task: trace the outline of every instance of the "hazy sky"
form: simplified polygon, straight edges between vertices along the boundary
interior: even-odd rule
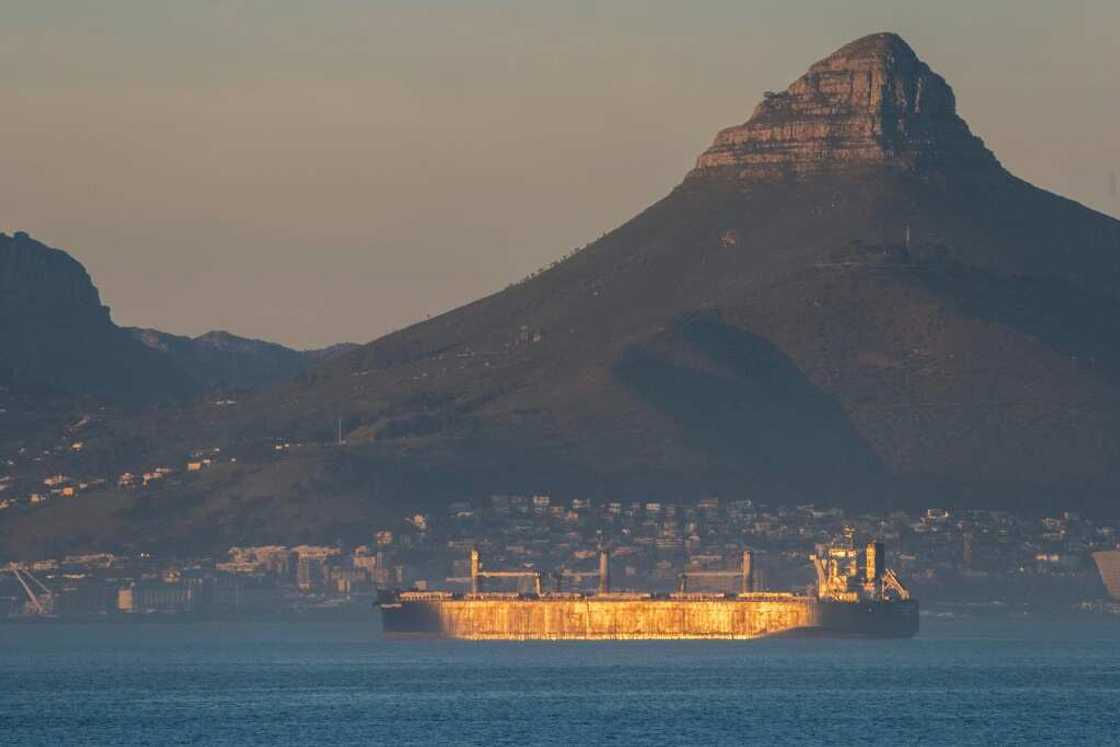
[[[784,88],[812,63],[853,38],[879,30],[896,30],[955,88],[961,114],[1014,173],[1116,216],[1120,203],[1109,173],[1120,170],[1120,3],[1115,0],[764,1],[658,2],[343,0],[98,0],[0,0],[0,231],[23,230],[78,257],[92,274],[117,322],[194,335],[215,327],[304,347],[344,340],[365,341],[502,287],[621,223],[674,187],[719,128],[744,121],[765,90]]]

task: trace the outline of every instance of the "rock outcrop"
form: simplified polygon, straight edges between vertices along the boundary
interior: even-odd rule
[[[348,342],[320,350],[298,351],[270,342],[245,338],[217,330],[192,338],[149,329],[117,327],[111,319],[109,306],[103,305],[99,293],[83,265],[66,252],[38,242],[22,231],[10,236],[0,233],[0,387],[27,393],[58,395],[85,395],[133,404],[179,400],[205,391],[258,389],[295,377],[317,363],[325,361],[356,347]]]
[[[73,313],[80,313],[94,319],[109,320],[109,309],[101,304],[99,293],[82,265],[65,252],[48,247],[34,240],[26,232],[17,232],[12,236],[0,233],[0,313],[9,325],[13,319],[34,315],[60,318]]]
[[[957,114],[954,93],[942,77],[931,70],[898,35],[883,32],[856,40],[817,63],[782,93],[767,92],[747,123],[720,131],[713,145],[699,157],[691,178],[719,177],[746,180],[768,180],[842,172],[883,165],[914,171],[954,168],[999,169],[997,160]]]
[[[44,245],[20,231],[13,236],[0,235],[0,386],[19,392],[58,395],[89,395],[133,403],[180,397],[187,391],[185,379],[111,322],[109,308],[101,303],[99,293],[82,265],[65,252]]]

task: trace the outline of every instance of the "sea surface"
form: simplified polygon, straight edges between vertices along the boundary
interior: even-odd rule
[[[1080,623],[928,621],[917,639],[890,641],[774,639],[744,642],[609,642],[511,643],[383,641],[374,623],[0,624],[0,744],[203,744],[689,744],[1117,744],[1120,740],[1120,622]]]

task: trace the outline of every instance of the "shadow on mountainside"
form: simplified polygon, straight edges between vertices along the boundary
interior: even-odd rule
[[[962,314],[1011,327],[1034,338],[1059,353],[1082,360],[1086,365],[1099,365],[1114,371],[1120,370],[1120,300],[1087,291],[1060,278],[1019,276],[1006,277],[953,262],[926,262],[919,266],[918,282],[927,289],[955,304]]]
[[[614,376],[642,401],[673,420],[689,445],[713,456],[716,462],[736,464],[751,486],[822,498],[838,498],[837,491],[853,491],[859,494],[842,496],[860,503],[862,494],[870,501],[883,479],[882,465],[848,420],[840,405],[809,382],[792,361],[770,342],[746,330],[730,326],[712,313],[679,320],[673,327],[668,351],[659,344],[629,349],[614,368]]]

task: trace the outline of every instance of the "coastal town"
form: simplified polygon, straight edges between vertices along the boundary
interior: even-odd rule
[[[454,501],[445,511],[408,514],[387,525],[370,525],[366,544],[234,546],[218,556],[182,557],[104,552],[6,563],[0,582],[0,617],[15,619],[104,619],[285,617],[333,619],[367,615],[379,589],[464,590],[469,580],[469,550],[478,548],[487,567],[533,572],[574,589],[593,588],[600,549],[609,548],[615,589],[674,590],[683,572],[734,569],[745,547],[752,549],[758,589],[811,589],[814,574],[808,559],[816,545],[874,538],[890,547],[890,562],[934,614],[1120,614],[1120,607],[1109,601],[1091,554],[1116,548],[1120,536],[1120,520],[1093,520],[1077,514],[1033,515],[996,511],[954,511],[933,507],[920,512],[854,513],[816,505],[776,506],[745,499],[710,497],[688,503],[647,500],[594,500],[588,498],[509,494]],[[208,469],[220,452],[194,453],[182,467],[155,467],[136,476],[136,489]],[[67,480],[44,486],[53,500],[66,500]],[[532,592],[524,583],[506,581],[509,592]],[[708,582],[714,592],[724,590],[716,580]],[[35,510],[30,500],[16,510]]]
[[[822,504],[781,505],[756,494],[673,500],[563,496],[543,492],[462,497],[438,511],[415,511],[367,527],[362,543],[237,545],[206,555],[154,549],[134,552],[117,548],[93,548],[85,554],[0,560],[0,619],[299,618],[333,619],[368,616],[379,589],[465,590],[469,583],[469,550],[477,547],[487,568],[522,572],[520,584],[506,581],[501,590],[528,593],[534,574],[557,586],[562,582],[572,590],[593,589],[600,549],[610,549],[612,581],[617,589],[664,591],[676,589],[684,572],[733,570],[748,547],[755,557],[755,583],[759,589],[811,590],[815,577],[809,558],[818,545],[877,539],[889,546],[890,562],[932,612],[949,616],[987,613],[1120,615],[1120,605],[1110,599],[1092,556],[1120,547],[1120,517],[1104,520],[1074,512],[1051,513],[953,509],[941,507],[860,513]],[[39,450],[21,447],[0,460],[0,515],[36,516],[47,506],[127,495],[142,503],[166,492],[205,486],[206,476],[245,465],[287,460],[304,451],[345,447],[344,443],[312,444],[276,437],[235,449],[207,445],[166,463],[138,464],[113,472],[98,472],[88,457],[93,418],[85,416],[69,424],[55,443]],[[712,591],[725,591],[718,581],[708,581]],[[234,406],[224,399],[216,407]]]

